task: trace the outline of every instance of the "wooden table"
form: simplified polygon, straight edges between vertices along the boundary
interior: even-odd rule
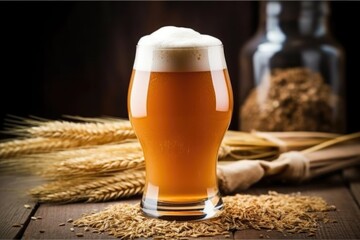
[[[18,176],[0,175],[0,191],[1,195],[0,206],[0,239],[20,238],[29,239],[76,239],[75,233],[70,231],[71,224],[68,223],[64,226],[59,226],[59,223],[66,222],[69,218],[76,219],[83,213],[95,209],[101,210],[106,206],[115,202],[87,204],[83,203],[67,204],[38,204],[26,195],[26,190],[39,184],[42,180],[27,176]],[[308,234],[294,234],[285,236],[281,233],[274,231],[243,230],[232,233],[230,239],[259,239],[261,234],[266,238],[287,239],[302,239],[306,238],[327,239],[360,239],[360,169],[353,168],[334,175],[297,186],[281,185],[264,185],[252,187],[247,193],[256,194],[265,193],[270,190],[274,190],[283,193],[300,192],[305,195],[322,196],[328,203],[336,206],[338,210],[334,212],[329,212],[329,217],[336,220],[336,223],[331,223],[321,224],[315,236],[309,238]],[[83,238],[90,239],[114,238],[105,234],[96,234],[86,231]],[[138,202],[140,198],[118,201],[119,202]],[[41,216],[42,219],[32,220],[31,216]],[[223,237],[213,237],[211,238],[198,238],[201,239],[223,239]],[[31,209],[24,208],[25,203],[31,205]],[[13,227],[14,224],[22,224],[22,227]],[[40,234],[40,230],[46,231]]]

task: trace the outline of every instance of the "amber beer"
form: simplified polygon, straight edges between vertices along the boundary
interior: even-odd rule
[[[192,60],[183,62],[185,57],[193,58],[194,49],[176,49],[176,55],[172,52],[168,54],[176,60],[169,59],[159,66],[150,65],[150,69],[145,70],[135,64],[130,83],[128,100],[129,104],[129,117],[143,149],[146,163],[146,184],[141,205],[144,213],[155,217],[173,219],[199,219],[212,217],[222,207],[222,203],[217,186],[216,170],[218,149],[229,124],[233,106],[231,85],[226,67],[221,69],[211,69],[211,64],[199,67],[191,65]],[[161,58],[173,49],[162,49],[160,53],[151,54],[153,59],[157,57]],[[206,54],[207,49],[202,48],[199,57],[210,57],[212,54]],[[222,53],[222,46],[216,46],[217,50]],[[220,53],[213,56],[224,57]],[[137,51],[141,51],[138,46]]]

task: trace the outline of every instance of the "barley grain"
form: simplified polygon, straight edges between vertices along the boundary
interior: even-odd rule
[[[224,210],[220,216],[216,218],[208,220],[196,222],[184,222],[168,221],[151,218],[147,218],[142,215],[139,205],[121,204],[110,206],[101,212],[85,215],[73,223],[87,227],[91,227],[100,232],[104,231],[120,238],[127,239],[156,237],[162,239],[189,237],[212,236],[221,235],[225,237],[230,236],[229,231],[240,231],[246,229],[253,229],[274,231],[299,233],[304,232],[310,234],[315,232],[318,226],[319,221],[323,221],[324,215],[319,213],[334,210],[322,198],[318,197],[304,196],[297,194],[279,194],[275,192],[259,196],[245,195],[240,195],[224,197]],[[268,239],[268,235],[262,236]]]

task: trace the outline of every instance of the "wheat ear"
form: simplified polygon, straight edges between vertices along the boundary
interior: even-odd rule
[[[113,200],[121,198],[129,197],[140,194],[142,193],[144,188],[145,182],[145,170],[138,170],[133,172],[129,172],[124,181],[120,181],[112,184],[108,184],[98,188],[90,194],[89,198],[88,198],[87,202],[97,202]]]
[[[27,192],[29,193],[29,194],[38,200],[42,202],[46,201],[47,198],[50,203],[52,198],[53,199],[58,199],[56,200],[52,200],[54,202],[60,202],[65,200],[63,199],[59,199],[59,197],[55,197],[55,195],[62,193],[66,193],[64,195],[67,200],[69,194],[67,194],[67,192],[71,192],[79,193],[81,192],[77,190],[79,186],[82,186],[88,184],[88,183],[93,181],[94,177],[90,178],[85,178],[81,179],[79,178],[62,180],[64,179],[49,182],[33,188]],[[101,179],[105,179],[103,176]]]
[[[142,162],[138,159],[142,157],[142,153],[140,145],[136,140],[131,142],[127,142],[116,144],[90,146],[86,147],[46,153],[42,153],[20,156],[15,156],[11,158],[3,159],[0,162],[0,167],[1,171],[23,172],[34,173],[49,177],[44,173],[51,172],[51,177],[62,175],[67,175],[57,169],[57,166],[62,169],[72,168],[71,163],[75,164],[75,169],[81,163],[77,160],[83,159],[83,160],[89,161],[83,164],[89,164],[88,168],[94,166],[93,162],[97,162],[97,166],[101,166],[101,161],[110,171],[110,167],[114,167],[114,169],[126,169],[132,167],[137,167]],[[110,160],[107,164],[105,160]],[[133,152],[132,156],[128,155]],[[115,165],[108,166],[112,163]],[[97,171],[96,167],[94,170]]]
[[[84,144],[79,141],[72,140],[68,139],[60,139],[48,138],[39,137],[35,138],[23,139],[11,140],[6,142],[0,143],[0,158],[8,158],[21,155],[38,153],[64,149],[72,148],[80,146]]]
[[[109,144],[89,146],[85,146],[81,148],[73,149],[68,149],[64,151],[52,152],[34,156],[40,158],[50,158],[57,161],[57,162],[79,157],[84,157],[95,154],[102,153],[106,153],[115,155],[116,154],[121,154],[142,151],[139,142],[135,140],[129,140],[127,141],[121,142],[113,144]]]
[[[130,138],[135,138],[135,134],[131,128],[131,124],[127,121],[102,122],[80,123],[71,122],[65,121],[55,121],[51,122],[47,122],[43,123],[38,126],[31,127],[23,130],[27,132],[32,136],[54,138],[72,139],[81,141],[102,142],[100,143],[108,142],[112,142],[119,141]]]
[[[41,202],[72,202],[88,200],[89,201],[94,195],[98,197],[106,197],[99,195],[99,190],[115,185],[122,186],[122,191],[127,191],[127,196],[135,195],[142,192],[145,180],[145,173],[144,169],[137,169],[135,170],[131,170],[118,173],[114,176],[103,177],[92,177],[80,179],[72,179],[55,181],[35,188],[30,191],[30,194]],[[135,188],[141,188],[141,190],[132,189]],[[120,194],[119,197],[126,197]],[[64,189],[68,189],[65,192]]]
[[[50,166],[41,173],[42,176],[59,178],[76,176],[80,176],[97,175],[105,173],[115,172],[138,167],[144,166],[144,161],[143,154],[140,150],[140,152],[129,153],[125,154],[117,154],[99,153],[90,155],[85,157],[73,158]]]

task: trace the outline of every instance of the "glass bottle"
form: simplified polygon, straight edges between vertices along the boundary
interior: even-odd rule
[[[265,131],[307,131],[344,132],[345,128],[344,77],[344,54],[342,48],[333,38],[330,33],[328,24],[329,6],[327,2],[319,1],[266,1],[260,3],[260,24],[256,35],[245,45],[240,54],[240,69],[241,73],[240,91],[239,128],[244,131],[256,130]]]

